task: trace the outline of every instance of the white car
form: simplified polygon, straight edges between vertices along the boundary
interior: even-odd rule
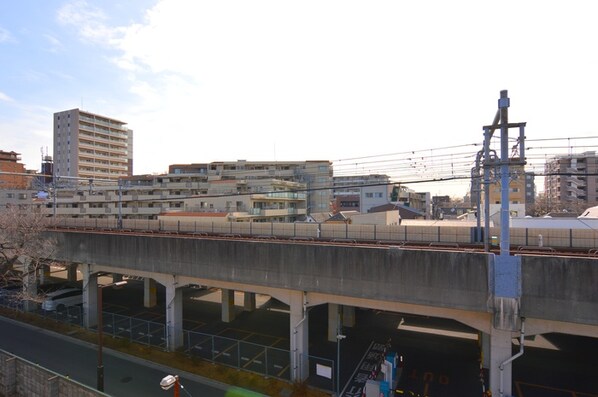
[[[82,290],[77,288],[64,288],[47,294],[45,299],[42,304],[42,309],[46,311],[53,311],[62,308],[70,306],[79,305],[83,303]]]

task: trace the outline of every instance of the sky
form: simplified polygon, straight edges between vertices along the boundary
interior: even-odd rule
[[[595,114],[598,107],[598,26],[595,22],[596,7],[593,1],[410,1],[343,1],[61,0],[3,0],[0,9],[0,150],[17,151],[28,169],[40,169],[41,150],[52,155],[52,113],[77,108],[125,121],[134,132],[134,174],[165,173],[169,164],[236,160],[261,161],[331,160],[337,173],[386,173],[398,182],[411,181],[413,190],[463,196],[469,187],[468,180],[426,184],[414,182],[450,176],[467,176],[483,138],[482,126],[492,124],[501,90],[508,90],[510,99],[509,122],[527,122],[528,167],[539,171],[548,155],[595,149],[597,140],[577,138],[598,136]]]

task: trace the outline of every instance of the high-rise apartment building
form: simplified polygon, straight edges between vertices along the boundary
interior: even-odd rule
[[[548,202],[552,205],[584,205],[587,207],[594,206],[598,204],[598,166],[598,157],[595,151],[590,151],[579,154],[573,154],[556,156],[545,164],[545,192]]]
[[[119,178],[132,175],[133,167],[133,131],[127,128],[126,123],[115,119],[75,109],[54,113],[54,148],[53,152],[54,164],[54,175],[62,177],[75,177],[85,179],[106,179],[115,180]]]

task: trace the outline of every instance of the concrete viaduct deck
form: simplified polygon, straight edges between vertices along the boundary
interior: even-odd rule
[[[205,284],[223,289],[268,294],[290,305],[292,379],[301,380],[308,376],[306,360],[301,360],[299,356],[308,354],[308,307],[323,304],[370,308],[455,319],[480,331],[486,367],[490,369],[490,385],[492,390],[502,389],[510,395],[511,365],[501,369],[501,364],[512,356],[512,339],[519,335],[520,329],[505,329],[497,319],[501,309],[494,298],[495,284],[501,272],[492,253],[482,253],[412,249],[389,246],[322,245],[304,241],[218,239],[196,236],[143,235],[71,231],[50,231],[50,235],[57,240],[56,261],[79,264],[84,276],[84,298],[89,325],[93,325],[98,317],[93,311],[97,287],[97,274],[104,272],[136,275],[155,280],[166,287],[167,325],[172,331],[168,339],[169,348],[177,348],[181,339],[177,332],[182,322],[182,309],[180,288],[188,284]],[[516,317],[525,319],[525,335],[557,332],[598,337],[598,292],[593,281],[598,280],[598,264],[597,260],[552,256],[522,256],[518,264],[520,277],[515,288],[518,292]],[[329,328],[335,329],[334,316],[329,316]],[[499,373],[504,380],[506,387],[499,385]],[[223,292],[223,312],[226,307]]]

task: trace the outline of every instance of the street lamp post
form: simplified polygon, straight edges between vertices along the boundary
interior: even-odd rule
[[[103,348],[103,323],[102,306],[103,288],[115,286],[121,286],[127,284],[127,281],[121,281],[103,285],[98,284],[97,295],[97,312],[98,346],[97,369],[97,390],[104,392],[104,375],[103,356],[102,352]]]
[[[173,392],[174,390],[174,397],[180,397],[180,389],[184,390],[187,395],[191,397],[191,394],[188,392],[186,390],[181,383],[178,375],[167,375],[161,380],[160,385],[163,390],[168,390],[174,387]]]
[[[336,382],[337,396],[340,396],[341,391],[340,388],[340,343],[346,336],[339,333],[338,335],[337,333],[337,357],[336,378]]]
[[[337,342],[337,350],[336,373],[336,386],[337,396],[340,396],[341,392],[340,387],[340,342],[347,337],[342,334],[342,316],[341,314],[342,306],[339,305],[337,311],[337,336],[336,334]]]

